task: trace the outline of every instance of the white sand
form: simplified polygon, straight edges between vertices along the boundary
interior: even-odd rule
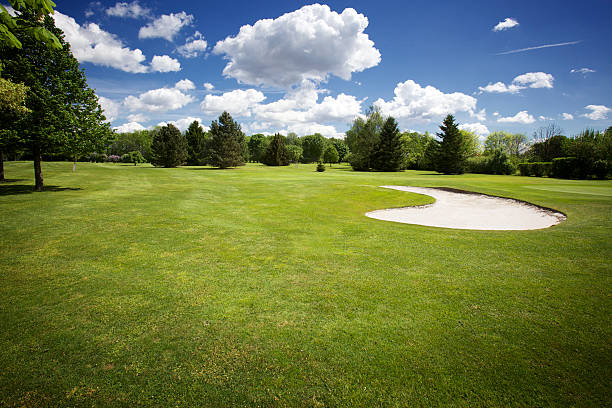
[[[563,214],[527,203],[505,198],[495,197],[473,193],[452,192],[434,188],[399,186],[381,186],[381,187],[421,194],[433,197],[436,201],[432,204],[424,206],[388,209],[369,212],[364,215],[375,219],[428,226],[461,229],[486,230],[529,230],[546,228],[557,224],[566,218]]]

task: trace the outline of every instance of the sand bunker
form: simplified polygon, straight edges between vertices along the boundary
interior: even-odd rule
[[[505,198],[489,196],[477,193],[454,191],[446,189],[400,186],[381,186],[381,187],[421,194],[433,197],[436,201],[432,204],[423,206],[388,209],[369,212],[364,215],[375,219],[428,226],[461,229],[486,230],[527,230],[547,228],[565,220],[566,216],[561,213],[521,201]]]

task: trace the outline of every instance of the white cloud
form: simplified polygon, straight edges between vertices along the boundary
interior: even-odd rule
[[[588,105],[584,108],[592,111],[586,114],[580,115],[592,120],[600,120],[607,119],[607,114],[612,110],[606,106],[602,105]]]
[[[421,87],[420,85],[412,80],[408,80],[402,83],[398,83],[394,91],[395,96],[393,100],[387,102],[382,99],[378,99],[374,104],[380,107],[385,114],[393,116],[397,119],[416,119],[430,121],[428,120],[437,119],[448,114],[454,114],[458,112],[467,112],[473,115],[476,109],[477,99],[471,96],[458,92],[450,93],[446,94],[432,86]]]
[[[175,72],[181,70],[181,65],[177,59],[172,58],[167,55],[159,56],[155,55],[152,60],[151,67],[152,71],[161,72]]]
[[[364,31],[368,24],[368,19],[351,8],[347,8],[340,14],[331,10],[327,5],[313,4],[274,19],[259,20],[253,25],[244,25],[235,37],[229,37],[217,43],[212,51],[216,54],[223,54],[229,61],[223,71],[224,76],[234,78],[241,82],[254,85],[290,87],[305,80],[325,81],[331,74],[349,81],[353,72],[359,72],[376,65],[381,61],[380,53]]]
[[[131,111],[137,111],[162,112],[179,109],[193,101],[193,97],[183,92],[189,86],[185,81],[192,82],[188,80],[183,80],[176,83],[175,88],[162,88],[150,90],[141,94],[137,97],[133,96],[129,96],[124,99],[124,105]]]
[[[251,116],[251,108],[255,106],[267,98],[265,96],[262,92],[252,89],[243,90],[237,89],[230,92],[223,93],[222,95],[206,95],[204,100],[200,105],[202,110],[207,114],[212,115],[216,115],[226,111],[234,116]]]
[[[135,122],[131,122],[112,128],[119,133],[128,133],[133,132],[139,130],[145,130],[146,128],[139,123]]]
[[[542,121],[551,121],[555,119],[551,117],[547,117],[545,116],[542,115],[538,116],[538,119]]]
[[[486,125],[479,123],[467,123],[459,125],[459,129],[468,131],[477,134],[477,135],[482,137],[488,135],[490,132]]]
[[[99,96],[98,99],[101,106],[104,112],[105,118],[106,116],[107,121],[112,122],[117,116],[119,112],[120,104],[110,99],[105,97]]]
[[[130,3],[124,2],[118,2],[112,7],[107,8],[105,11],[107,15],[112,16],[126,18],[132,18],[136,19],[142,17],[146,17],[150,16],[150,9],[143,7],[139,5],[138,0]]]
[[[506,18],[505,20],[501,21],[496,25],[494,26],[492,30],[496,32],[505,30],[518,26],[519,24],[517,20],[512,18]]]
[[[175,88],[178,89],[185,91],[190,90],[192,90],[196,88],[194,83],[190,80],[188,79],[184,79],[179,81],[175,84]]]
[[[493,117],[494,116],[496,117],[500,115],[499,112],[498,113],[497,111],[493,113]]]
[[[511,117],[502,117],[498,118],[497,122],[506,123],[511,123],[530,124],[534,122],[535,122],[535,118],[526,111],[520,111],[515,115]]]
[[[149,120],[149,117],[146,116],[140,113],[138,114],[131,114],[127,116],[128,121],[131,122],[145,122]]]
[[[138,36],[140,39],[151,38],[163,38],[169,41],[173,41],[174,36],[180,31],[182,27],[193,24],[193,15],[187,14],[183,11],[177,14],[172,13],[168,15],[162,15],[151,23],[140,28]]]
[[[470,116],[474,118],[479,121],[486,121],[486,109],[484,108],[479,111],[474,113],[470,112]]]
[[[148,71],[148,67],[141,63],[146,59],[140,49],[132,50],[123,46],[123,43],[114,35],[103,30],[96,23],[91,23],[81,26],[74,19],[55,10],[53,17],[57,26],[64,32],[66,41],[70,43],[73,55],[81,62],[90,62],[94,64],[115,68],[126,72],[137,73],[143,73]]]
[[[204,88],[208,91],[212,91],[215,88],[213,84],[207,82],[203,84]]]
[[[585,75],[590,73],[594,73],[597,71],[585,67],[585,68],[576,69],[572,69],[571,68],[570,73],[579,73]]]
[[[208,45],[199,31],[196,31],[193,36],[187,38],[186,43],[183,45],[177,48],[177,52],[179,52],[183,57],[188,58],[194,58],[206,51]]]
[[[520,90],[528,88],[553,88],[554,77],[550,74],[542,72],[529,72],[515,77],[510,85],[507,85],[502,82],[490,83],[484,87],[479,87],[480,93],[486,92],[489,93],[510,93],[514,94],[519,92]]]
[[[530,72],[518,76],[514,78],[513,83],[522,86],[533,88],[553,88],[554,77],[550,74],[542,72]]]
[[[167,124],[171,124],[178,128],[182,132],[186,131],[189,127],[194,121],[198,121],[202,127],[204,131],[208,131],[210,128],[207,126],[202,126],[202,119],[199,117],[192,117],[190,116],[174,121],[161,122],[156,125],[159,126],[166,126]]]
[[[574,116],[572,114],[568,113],[562,113],[562,119],[565,120],[573,120],[574,118]]]

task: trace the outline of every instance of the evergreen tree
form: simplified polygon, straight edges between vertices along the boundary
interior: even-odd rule
[[[244,147],[244,141],[245,137],[241,129],[239,124],[234,121],[229,113],[223,112],[219,118],[218,123],[216,120],[212,122],[210,133],[211,137],[210,144],[210,164],[216,167],[225,168],[240,166],[245,164],[243,151]]]
[[[154,136],[152,146],[152,164],[157,167],[164,167],[168,168],[180,166],[187,160],[187,141],[184,135],[172,124],[168,124],[157,131]]]
[[[197,120],[192,122],[187,130],[185,135],[187,143],[187,150],[188,154],[187,161],[187,165],[202,165],[206,164],[207,146],[207,136]]]
[[[453,116],[449,114],[444,120],[440,128],[442,132],[437,134],[441,139],[435,165],[436,171],[446,174],[463,174],[465,170],[467,155],[467,145],[464,140],[464,137],[459,130]]]
[[[284,143],[284,137],[278,133],[274,135],[274,136],[267,148],[264,155],[263,159],[263,163],[270,166],[284,166],[289,165],[289,157],[287,149]]]
[[[25,101],[25,106],[31,113],[22,116],[20,120],[10,125],[20,139],[13,141],[12,147],[23,146],[30,150],[34,158],[35,180],[35,191],[41,191],[43,187],[42,166],[42,154],[69,153],[74,156],[93,151],[100,151],[105,148],[112,134],[109,123],[104,123],[105,117],[94,92],[88,86],[84,72],[79,69],[79,64],[70,51],[70,45],[64,41],[63,32],[55,27],[53,19],[47,15],[42,23],[42,27],[59,39],[61,48],[50,47],[37,39],[36,30],[27,30],[14,32],[22,47],[2,50],[2,58],[4,65],[3,76],[15,83],[22,83],[29,88]],[[35,15],[23,12],[19,19],[28,20],[33,27],[41,24]],[[0,127],[5,128],[6,124],[0,122]]]
[[[331,163],[337,163],[339,158],[339,156],[338,152],[333,144],[330,144],[325,150],[323,154],[323,161],[330,164],[331,167]]]
[[[400,140],[400,134],[397,123],[393,117],[389,117],[385,121],[382,127],[380,135],[380,139],[378,144],[372,155],[372,168],[376,170],[385,171],[400,171],[402,164],[402,152]]]

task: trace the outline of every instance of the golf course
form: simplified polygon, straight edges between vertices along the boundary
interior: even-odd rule
[[[347,165],[335,165],[317,173],[313,163],[271,168],[258,163],[224,170],[202,166],[168,168],[116,163],[78,163],[74,173],[70,162],[43,162],[44,192],[33,193],[32,162],[6,162],[6,183],[0,184],[0,407],[84,406],[303,407],[509,407],[610,406],[612,399],[612,180],[564,180],[551,178],[469,174],[444,176],[431,171],[355,172]],[[366,218],[367,211],[432,204],[432,197],[379,187],[385,185],[451,188],[516,199],[559,211],[568,218],[551,228],[523,231],[490,231],[438,228]]]

